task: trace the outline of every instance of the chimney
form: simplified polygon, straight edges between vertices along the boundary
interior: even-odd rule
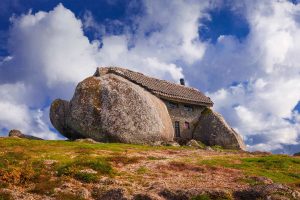
[[[185,85],[185,82],[183,78],[180,79],[180,84],[183,85]]]

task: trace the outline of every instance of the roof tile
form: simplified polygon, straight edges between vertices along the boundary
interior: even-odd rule
[[[210,98],[206,96],[201,92],[197,89],[173,83],[167,81],[154,78],[145,75],[141,73],[118,67],[107,67],[103,68],[98,68],[94,76],[99,76],[104,73],[104,74],[111,73],[115,74],[127,79],[132,82],[137,84],[148,90],[163,99],[171,100],[177,100],[181,102],[185,102],[187,103],[199,105],[212,106],[213,104]]]

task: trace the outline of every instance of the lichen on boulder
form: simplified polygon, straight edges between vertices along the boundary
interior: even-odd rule
[[[62,100],[56,100],[52,103],[50,111],[50,118],[53,125],[58,131],[69,139],[90,138],[102,142],[116,142],[142,144],[150,144],[156,141],[172,141],[174,132],[170,117],[165,105],[161,100],[150,93],[143,88],[119,76],[112,74],[106,74],[99,77],[93,76],[86,79],[79,83],[77,87],[74,95],[70,102]]]
[[[202,113],[197,126],[195,129],[193,137],[194,137],[194,139],[198,140],[204,143],[205,145],[212,146],[218,145],[224,148],[231,149],[238,149],[243,150],[247,149],[242,139],[238,133],[232,128],[228,125],[224,118],[218,113],[208,108],[206,108]]]

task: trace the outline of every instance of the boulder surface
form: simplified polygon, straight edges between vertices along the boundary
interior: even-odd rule
[[[156,141],[172,141],[174,134],[172,123],[165,104],[158,98],[143,88],[117,75],[111,74],[106,74],[97,78],[96,76],[89,77],[78,84],[73,97],[70,102],[62,100],[56,100],[52,103],[50,111],[50,118],[53,125],[59,132],[69,139],[90,138],[102,142],[116,142],[142,144],[150,144]]]
[[[224,118],[218,113],[210,109],[206,108],[202,113],[200,117],[199,122],[195,129],[194,133],[193,138],[202,142],[206,145],[211,146],[217,145],[230,149],[236,149],[245,150],[246,148],[244,143],[242,139],[238,133],[228,125]]]

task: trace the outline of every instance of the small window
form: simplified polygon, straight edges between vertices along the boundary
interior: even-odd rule
[[[189,105],[184,105],[184,110],[189,111],[193,111],[193,107]]]
[[[168,101],[168,106],[171,108],[178,108],[178,104],[177,103],[169,102]]]
[[[190,123],[189,122],[185,122],[184,124],[186,129],[190,129]]]

